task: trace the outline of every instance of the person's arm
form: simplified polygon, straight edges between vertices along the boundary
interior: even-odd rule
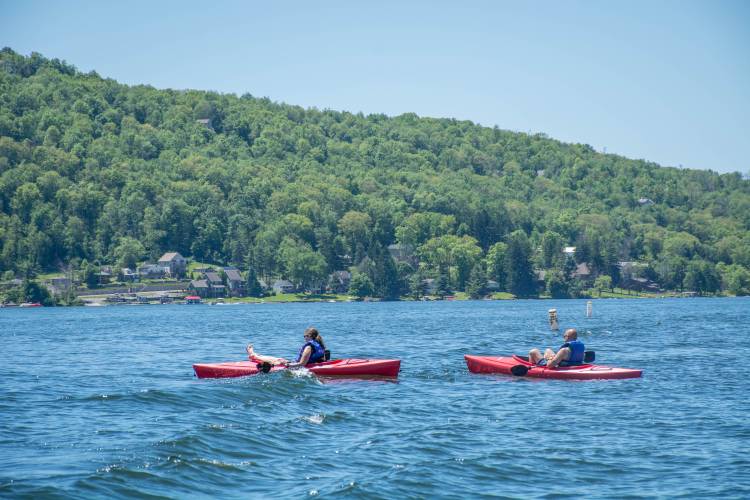
[[[549,368],[553,368],[558,366],[560,362],[570,358],[571,349],[567,347],[562,347],[556,354],[552,360],[548,362],[547,367]]]
[[[305,348],[300,358],[299,362],[288,363],[287,367],[297,367],[306,365],[310,357],[312,352],[312,348],[308,344]]]

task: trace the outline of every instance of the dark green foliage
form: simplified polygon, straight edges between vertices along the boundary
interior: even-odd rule
[[[442,298],[446,296],[451,294],[451,291],[448,276],[446,272],[441,270],[438,275],[436,282],[436,295]]]
[[[485,272],[483,268],[479,263],[473,267],[468,283],[467,282],[466,291],[472,299],[478,299],[483,297],[486,292],[486,286],[487,280]]]
[[[529,241],[525,233],[520,230],[512,232],[508,240],[508,245],[505,257],[506,281],[508,291],[519,297],[528,297],[536,294],[536,287],[534,283],[534,276],[531,263],[531,249]]]
[[[366,274],[358,272],[353,272],[349,287],[349,293],[361,299],[368,296],[372,296],[374,292],[374,286],[371,280]]]
[[[253,297],[263,297],[263,291],[254,268],[250,267],[247,274],[247,292],[248,296]]]
[[[450,289],[465,290],[474,266],[483,261],[489,277],[520,296],[534,295],[531,261],[539,268],[567,271],[560,246],[578,246],[575,259],[618,283],[617,261],[648,262],[659,285],[666,288],[694,287],[703,294],[722,288],[741,292],[750,261],[750,182],[741,175],[665,168],[652,163],[597,153],[588,145],[563,143],[545,137],[482,127],[465,120],[419,118],[413,114],[391,117],[302,108],[253,97],[122,85],[36,54],[24,57],[7,48],[0,51],[0,268],[21,274],[25,268],[54,272],[75,261],[133,266],[140,260],[157,258],[166,251],[177,251],[200,261],[241,265],[249,255],[256,274],[266,279],[283,276],[308,287],[325,281],[328,273],[359,265],[366,259],[375,294],[394,299],[404,292],[406,280],[417,296],[422,279],[443,273]],[[407,244],[426,265],[419,279],[396,272],[385,258],[388,244]],[[520,231],[526,235],[526,244],[513,235]]]
[[[20,286],[10,290],[7,296],[7,300],[18,304],[26,302],[35,303],[40,303],[45,306],[55,306],[55,299],[50,295],[49,291],[43,286],[36,282],[25,278]]]
[[[93,289],[98,287],[100,282],[99,276],[98,274],[100,271],[99,267],[84,262],[82,268],[83,280],[86,284],[89,289]]]
[[[569,287],[570,285],[569,280],[562,271],[557,270],[549,271],[545,277],[546,292],[553,298],[569,298]]]

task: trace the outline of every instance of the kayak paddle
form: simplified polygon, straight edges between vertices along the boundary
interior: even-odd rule
[[[529,369],[535,366],[529,366],[520,364],[511,367],[511,374],[515,376],[524,376],[528,373]],[[595,351],[585,351],[584,356],[584,363],[592,363],[595,359]],[[546,367],[546,365],[535,365],[542,367]]]
[[[516,365],[512,367],[511,368],[511,374],[515,376],[525,376],[528,372],[531,367],[530,366],[522,365]]]
[[[256,363],[257,366],[259,370],[263,373],[269,373],[272,367],[271,363],[267,362],[262,362],[260,363]]]

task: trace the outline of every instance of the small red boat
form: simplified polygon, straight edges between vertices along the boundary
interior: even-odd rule
[[[526,359],[517,355],[509,356],[486,356],[464,355],[470,373],[493,373],[540,378],[589,380],[596,379],[621,379],[641,377],[643,370],[612,367],[592,364],[585,364],[563,367],[549,368],[532,364]]]
[[[397,377],[400,369],[400,360],[396,359],[338,359],[304,366],[307,370],[319,376],[350,376],[354,377],[361,376]],[[193,368],[198,378],[223,378],[255,375],[263,371],[258,363],[251,361],[228,362],[203,364],[194,364]],[[274,366],[270,368],[271,372],[286,370],[286,366]]]

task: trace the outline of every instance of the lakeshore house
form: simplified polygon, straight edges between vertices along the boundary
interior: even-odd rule
[[[438,281],[432,278],[422,279],[422,287],[424,295],[436,295],[438,291]]]
[[[53,277],[46,282],[46,286],[50,293],[54,295],[61,295],[71,289],[73,285],[71,280],[67,277]]]
[[[414,254],[414,247],[407,244],[390,244],[387,248],[392,258],[397,262],[404,262],[415,268],[418,266],[418,260]]]
[[[121,281],[128,281],[133,282],[138,280],[138,273],[129,268],[121,268],[119,274]]]
[[[157,264],[144,264],[138,268],[138,274],[141,278],[154,279],[162,278],[166,274],[167,268]]]
[[[168,270],[168,274],[173,278],[184,276],[187,268],[187,260],[177,252],[167,252],[158,260],[157,264]]]
[[[218,272],[211,271],[203,273],[203,277],[210,285],[214,286],[219,285],[223,285],[223,281],[220,276]]]
[[[226,275],[228,290],[230,296],[236,296],[238,297],[245,296],[247,292],[247,285],[238,269],[233,267],[225,267],[224,272]]]
[[[296,287],[291,282],[287,280],[280,279],[275,281],[272,285],[272,288],[276,294],[284,294],[293,293],[296,291]]]
[[[619,286],[625,289],[635,291],[649,292],[656,293],[660,291],[659,285],[656,283],[645,278],[633,277],[632,276],[627,278],[621,279]]]
[[[202,298],[213,298],[224,297],[226,294],[226,287],[222,284],[213,284],[205,279],[200,280],[192,280],[188,287],[189,291]]]
[[[99,272],[97,273],[99,285],[104,285],[110,283],[112,279],[113,275],[113,271],[111,266],[101,266]]]
[[[581,263],[576,266],[576,270],[572,272],[572,277],[586,283],[592,282],[595,276],[591,271],[589,267],[586,263]]]
[[[328,284],[328,288],[332,293],[343,294],[348,292],[349,286],[351,279],[351,274],[347,271],[344,270],[340,271],[334,271],[329,277]]]

